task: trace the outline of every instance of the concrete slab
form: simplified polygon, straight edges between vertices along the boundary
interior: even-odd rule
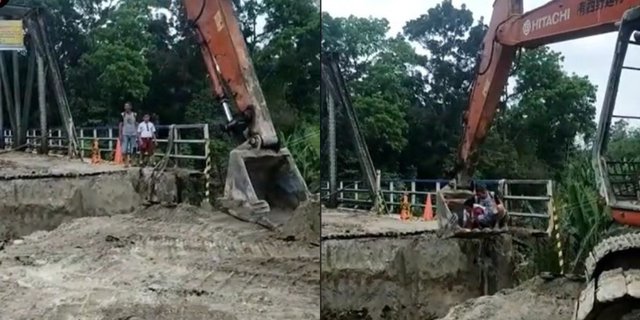
[[[34,154],[22,152],[10,152],[0,154],[0,179],[14,179],[28,176],[31,177],[50,177],[72,175],[88,175],[102,173],[126,171],[127,169],[122,166],[107,163],[92,165],[88,159],[81,160],[79,159],[71,159],[64,157],[50,156]]]
[[[355,236],[360,235],[393,233],[404,234],[416,233],[434,231],[438,229],[438,224],[436,220],[430,221],[425,221],[418,219],[407,221],[400,220],[399,215],[386,215],[380,216],[373,213],[363,212],[349,211],[338,209],[330,209],[322,208],[322,236],[323,238],[347,234]]]

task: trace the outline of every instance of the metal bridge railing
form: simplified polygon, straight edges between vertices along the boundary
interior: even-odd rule
[[[186,167],[194,167],[199,169],[205,166],[205,162],[209,156],[209,150],[206,146],[209,141],[209,124],[178,124],[173,127],[174,140],[172,150],[165,150],[168,142],[170,125],[156,125],[158,146],[153,156],[162,158],[167,152],[169,157],[177,163],[181,161],[191,163]],[[77,128],[77,134],[80,146],[80,153],[83,158],[90,156],[94,139],[98,142],[99,150],[103,158],[108,158],[115,152],[119,131],[118,126],[103,126],[99,127],[87,127]],[[48,129],[47,136],[49,149],[55,152],[65,152],[68,148],[68,141],[64,129]],[[29,129],[26,135],[26,142],[29,148],[39,148],[42,136],[39,129]],[[4,130],[4,140],[6,148],[13,147],[14,141],[11,130]]]
[[[514,217],[527,218],[551,219],[553,211],[553,180],[494,179],[477,181],[485,184],[491,191],[499,191],[510,215]],[[431,197],[431,203],[435,213],[436,205],[436,194],[451,180],[441,179],[418,179],[414,180],[382,180],[379,187],[384,196],[386,204],[393,213],[398,209],[403,195],[407,194],[411,207],[422,210],[426,203],[426,196]],[[369,191],[363,181],[339,181],[337,191],[339,204],[344,207],[359,208],[368,208],[372,206]],[[322,201],[327,201],[329,197],[329,182],[323,182],[321,190]]]

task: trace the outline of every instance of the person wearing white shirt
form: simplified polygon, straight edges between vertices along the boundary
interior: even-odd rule
[[[141,155],[143,159],[143,163],[145,163],[153,156],[154,148],[157,143],[156,136],[156,129],[154,125],[150,120],[150,114],[145,114],[142,122],[138,126],[138,135],[140,139],[140,147]]]

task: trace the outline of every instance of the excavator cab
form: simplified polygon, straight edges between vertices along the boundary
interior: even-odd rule
[[[628,49],[633,45],[640,45],[640,6],[626,11],[620,23],[616,45],[595,141],[592,158],[601,194],[604,198],[613,218],[622,228],[615,228],[616,233],[600,242],[587,257],[585,264],[587,284],[577,300],[573,320],[608,320],[637,319],[640,312],[640,255],[640,234],[637,229],[640,225],[640,162],[632,160],[610,159],[606,156],[607,145],[609,141],[612,119],[617,118],[640,119],[636,116],[622,116],[613,114],[622,71],[639,71],[640,68],[625,65]]]
[[[605,155],[610,138],[610,132],[613,119],[640,119],[638,116],[614,114],[615,105],[622,72],[627,71],[640,71],[640,66],[626,66],[625,62],[629,46],[640,46],[640,8],[635,8],[627,11],[621,20],[612,64],[606,89],[602,111],[600,116],[592,158],[601,194],[612,211],[615,220],[624,225],[640,226],[640,161],[632,159],[611,159]]]

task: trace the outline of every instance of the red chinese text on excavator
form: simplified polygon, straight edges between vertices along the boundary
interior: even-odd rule
[[[483,50],[477,76],[472,89],[469,108],[466,113],[463,137],[459,150],[460,180],[467,180],[473,171],[476,148],[485,138],[496,111],[500,96],[506,84],[516,51],[523,47],[527,48],[614,31],[618,34],[593,150],[593,161],[600,191],[611,210],[612,218],[621,226],[633,227],[618,230],[618,235],[604,239],[594,249],[585,262],[588,283],[577,301],[573,320],[608,320],[631,319],[640,312],[640,231],[640,162],[620,161],[610,161],[605,155],[612,117],[631,118],[627,116],[617,116],[613,114],[622,70],[640,71],[637,66],[628,66],[624,64],[629,45],[640,45],[640,0],[556,0],[523,14],[522,0],[496,0],[488,32],[483,42]]]
[[[195,29],[215,96],[223,107],[227,122],[226,129],[240,136],[244,142],[230,153],[224,193],[223,204],[230,209],[230,213],[241,219],[257,223],[272,228],[282,224],[288,217],[291,211],[310,199],[308,190],[288,150],[281,147],[247,49],[234,9],[232,0],[183,0],[190,24]]]

